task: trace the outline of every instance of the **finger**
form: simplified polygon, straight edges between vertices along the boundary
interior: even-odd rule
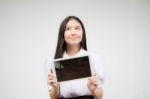
[[[90,86],[91,84],[91,78],[88,78],[87,84],[88,83]]]
[[[92,76],[93,77],[97,75],[95,72]]]
[[[51,69],[49,69],[49,73],[52,74],[53,74],[53,70]]]
[[[52,69],[50,69],[48,75],[49,73],[49,76],[53,75],[55,78],[55,75]]]
[[[93,76],[89,78],[91,81],[96,78],[96,74],[93,74],[95,75],[91,75]]]
[[[58,85],[57,81],[53,80],[49,80],[48,83],[50,85],[54,87],[58,87]]]
[[[48,71],[48,75],[52,75],[51,71],[49,69]]]
[[[56,78],[56,74],[55,74],[53,69],[50,69],[50,73]]]
[[[95,79],[98,79],[94,76],[93,75],[90,79],[91,81]]]
[[[49,76],[53,76],[55,75],[49,72],[48,74]]]
[[[50,80],[55,80],[55,78],[51,76],[47,78]]]
[[[48,77],[54,77],[54,75],[52,74],[48,74]]]
[[[92,82],[96,80],[96,77],[92,77],[88,80],[90,80],[90,82]]]
[[[94,84],[98,84],[98,82],[99,81],[95,80],[91,83]]]
[[[51,69],[50,70],[50,71],[53,75],[53,70]]]
[[[91,76],[88,80],[88,81],[90,84],[93,78]]]
[[[48,80],[48,83],[51,85],[56,82],[53,80]]]
[[[93,80],[89,81],[90,86],[91,85],[95,85],[94,86],[98,84],[99,84],[97,80]]]
[[[48,83],[51,84],[55,84],[56,82],[56,80],[52,79],[53,80],[48,80]]]
[[[51,69],[49,69],[48,73],[51,74],[53,74],[53,70]]]
[[[96,78],[95,78],[91,80],[91,83],[98,82],[99,84],[99,80]]]
[[[95,80],[92,80],[91,83],[92,84],[96,82]]]

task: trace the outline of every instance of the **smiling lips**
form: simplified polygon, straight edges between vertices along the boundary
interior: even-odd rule
[[[70,39],[74,40],[78,39],[78,37],[70,37]]]

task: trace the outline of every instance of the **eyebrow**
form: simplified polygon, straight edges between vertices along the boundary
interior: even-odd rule
[[[70,28],[72,26],[66,26],[66,28]],[[76,26],[74,27],[82,27],[78,25]]]

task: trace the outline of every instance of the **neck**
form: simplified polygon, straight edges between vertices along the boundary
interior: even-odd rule
[[[72,46],[68,45],[66,49],[66,51],[69,56],[73,56],[78,53],[80,49],[80,45],[73,46],[72,44]]]

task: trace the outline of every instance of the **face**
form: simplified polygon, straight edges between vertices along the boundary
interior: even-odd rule
[[[65,41],[67,45],[79,45],[82,39],[83,31],[80,23],[74,19],[71,19],[71,21],[70,19],[66,25],[64,36]]]

